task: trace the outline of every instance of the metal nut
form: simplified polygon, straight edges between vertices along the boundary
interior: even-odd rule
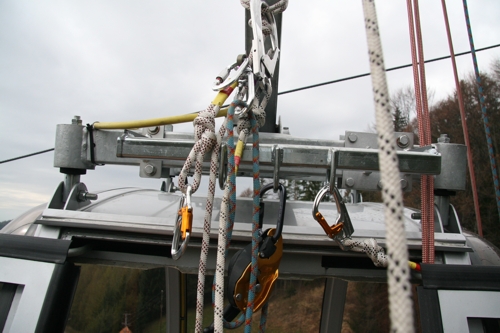
[[[439,138],[437,140],[438,143],[450,143],[450,139],[447,134],[441,134]]]
[[[156,127],[149,127],[147,130],[148,133],[152,135],[154,135],[158,133],[159,133],[160,127],[158,126],[154,126]]]

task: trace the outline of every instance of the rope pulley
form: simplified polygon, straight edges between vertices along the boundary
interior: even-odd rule
[[[185,193],[182,197],[179,204],[179,209],[177,215],[177,220],[175,226],[172,243],[171,251],[171,255],[174,260],[178,259],[182,256],[186,249],[190,239],[193,218],[191,200],[191,195],[192,189],[191,185],[188,185]],[[179,242],[182,238],[182,242],[179,247]]]
[[[280,206],[276,228],[271,228],[261,233],[259,244],[259,253],[257,261],[258,273],[258,278],[256,287],[253,312],[257,311],[267,302],[275,282],[278,278],[279,274],[279,266],[283,252],[283,243],[281,233],[283,228],[284,214],[286,202],[286,189],[281,183],[279,186]],[[228,293],[229,303],[235,308],[239,308],[241,312],[246,310],[248,297],[252,249],[250,244],[237,252],[232,258],[229,264],[228,273]],[[263,187],[261,194],[260,228],[262,226],[263,213],[262,208],[263,206],[262,197],[267,191],[273,188],[272,183]]]

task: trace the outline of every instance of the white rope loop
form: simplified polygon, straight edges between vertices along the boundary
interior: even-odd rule
[[[374,0],[362,0],[363,6],[373,89],[375,104],[379,151],[379,164],[381,172],[381,179],[383,186],[382,195],[385,206],[386,236],[388,259],[388,283],[391,326],[391,332],[414,332],[410,281],[409,280],[408,255],[403,219],[403,203],[399,176],[398,161],[391,111],[389,105],[389,94],[386,79],[381,42],[379,32]]]
[[[218,140],[215,131],[215,119],[220,107],[211,103],[205,111],[200,112],[193,122],[194,128],[194,135],[195,143],[179,175],[178,186],[184,194],[185,193],[187,185],[186,179],[191,168],[194,164],[195,168],[193,176],[192,193],[196,193],[201,181],[203,157],[208,153],[212,151],[213,147],[217,144]]]

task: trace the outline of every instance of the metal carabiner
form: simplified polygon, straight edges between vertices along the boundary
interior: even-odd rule
[[[239,65],[238,61],[224,69],[217,77],[213,87],[211,88],[215,91],[219,91],[229,86],[239,79],[239,78],[248,66],[249,59],[245,57]]]
[[[285,210],[286,204],[286,189],[283,184],[279,183],[278,186],[279,192],[280,204],[278,216],[275,231],[273,231],[272,237],[265,237],[262,242],[259,249],[259,256],[262,258],[268,258],[273,255],[276,249],[275,245],[281,237],[284,221]],[[274,188],[274,182],[266,185],[262,188],[260,192],[259,211],[259,230],[262,230],[264,213],[265,209],[265,204],[263,201],[263,197],[265,193]]]
[[[339,243],[339,246],[343,249],[342,241],[347,238],[350,238],[354,231],[347,209],[337,188],[333,187],[333,194],[337,208],[338,216],[335,223],[331,226],[329,226],[322,214],[319,211],[319,205],[321,201],[328,192],[330,192],[330,185],[326,184],[318,193],[314,201],[312,213],[313,217],[322,227],[329,238],[334,239]]]
[[[270,37],[271,41],[271,50],[266,54],[264,43],[264,36],[262,32],[263,25],[262,20],[262,5],[267,6],[267,2],[260,0],[250,0],[250,12],[252,21],[253,37],[252,43],[253,61],[253,72],[257,79],[264,79],[267,77],[266,72],[272,77],[273,77],[280,51],[278,47],[278,37],[276,23],[274,16],[271,12],[265,14],[268,21],[272,28]]]
[[[189,242],[191,233],[193,216],[192,214],[191,195],[192,189],[191,185],[188,185],[185,193],[181,199],[179,205],[179,210],[178,210],[176,223],[174,228],[174,232],[172,242],[171,253],[172,259],[176,260],[180,258],[184,253],[186,249]],[[183,240],[179,247],[180,238]]]

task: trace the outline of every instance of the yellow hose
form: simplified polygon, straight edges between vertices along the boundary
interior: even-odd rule
[[[189,113],[189,114],[149,119],[118,122],[97,122],[93,125],[95,129],[129,129],[151,127],[172,124],[191,122],[197,117],[198,113]],[[238,82],[234,82],[230,87],[229,91],[223,90],[219,92],[211,103],[215,105],[222,106],[225,101],[236,86]],[[226,117],[228,108],[224,108],[219,111],[216,117]]]

